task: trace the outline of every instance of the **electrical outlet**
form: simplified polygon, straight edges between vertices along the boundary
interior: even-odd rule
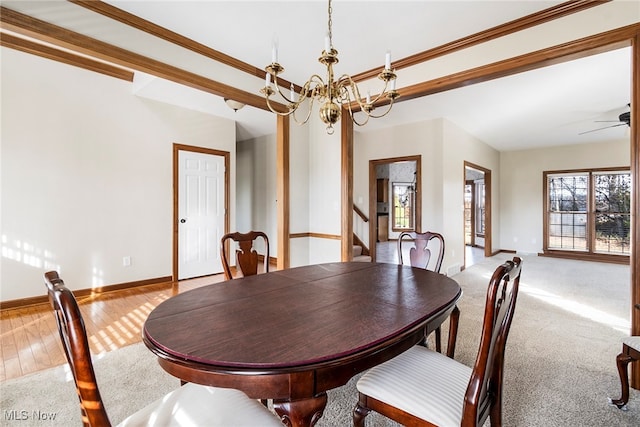
[[[124,256],[122,260],[123,266],[127,267],[131,265],[131,257],[129,256]]]

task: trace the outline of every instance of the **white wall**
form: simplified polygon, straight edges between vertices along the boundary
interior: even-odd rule
[[[300,126],[290,120],[290,234],[304,233],[323,234],[337,236],[341,235],[341,157],[339,128],[334,135],[326,135],[324,125],[314,112],[308,124]],[[276,176],[276,139],[274,134],[267,137],[244,141],[238,144],[239,159],[238,186],[244,180],[241,176],[252,175],[252,184],[242,183],[242,188],[251,188],[252,196],[250,202],[244,201],[241,206],[251,206],[251,220],[246,219],[246,213],[240,213],[243,223],[246,222],[254,228],[272,229],[273,234],[277,235]],[[315,237],[297,237],[290,240],[290,263],[291,267],[341,260],[341,247],[340,240]],[[245,199],[245,195],[238,195],[240,201]]]
[[[278,238],[277,231],[276,143],[276,134],[265,136],[237,143],[238,166],[237,173],[237,232],[247,232],[253,230],[265,232],[269,238],[270,256],[277,257]],[[255,249],[263,255],[264,250],[259,242]]]
[[[309,177],[308,173],[310,160],[309,155],[309,125],[300,126],[290,119],[290,233],[305,233],[309,231],[310,218],[309,213],[310,200],[309,191]],[[290,239],[290,267],[309,265],[309,238],[303,237]]]
[[[238,142],[236,146],[236,230],[253,230],[252,215],[254,209],[253,190],[253,164],[254,160],[253,151],[253,144],[249,143],[254,140]]]
[[[500,231],[501,225],[499,207],[500,198],[499,185],[501,178],[499,167],[499,152],[452,123],[444,120],[443,142],[442,183],[442,233],[445,238],[447,250],[445,261],[442,271],[446,272],[449,267],[458,268],[464,265],[464,193],[465,177],[464,162],[467,161],[491,171],[492,183],[491,217],[492,221],[491,235],[493,240],[491,250],[494,252],[500,249],[496,244]]]
[[[499,248],[526,253],[538,253],[542,251],[543,229],[543,171],[630,166],[630,142],[622,140],[605,143],[563,146],[531,150],[504,152],[500,154],[501,181],[499,186],[501,220]]]
[[[341,148],[340,125],[337,126],[333,135],[327,135],[324,123],[319,119],[317,111],[312,111],[310,120],[306,127],[308,132],[307,159],[302,161],[307,167],[307,171],[299,170],[302,174],[306,174],[307,183],[308,217],[307,232],[340,236],[342,223],[341,218]],[[307,264],[317,264],[325,262],[341,261],[340,240],[310,237],[302,239],[307,240],[308,254]],[[293,245],[292,243],[291,265],[300,265],[301,259],[294,259]],[[298,247],[303,242],[294,242]],[[291,181],[295,180],[292,174]],[[291,233],[295,232],[292,227]]]
[[[2,269],[0,273],[0,297],[2,301],[45,295],[42,272],[58,268],[70,289],[82,289],[172,275],[172,217],[173,213],[172,144],[177,143],[218,149],[231,152],[231,226],[235,228],[235,125],[231,121],[137,97],[131,94],[131,83],[2,47],[1,207]],[[122,267],[122,256],[131,256],[131,267]]]

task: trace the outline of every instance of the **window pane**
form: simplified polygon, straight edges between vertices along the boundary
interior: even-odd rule
[[[477,196],[476,198],[477,202],[476,223],[476,233],[481,234],[485,234],[485,226],[484,222],[485,216],[485,186],[484,182],[477,182],[476,185]]]
[[[595,251],[600,253],[623,254],[630,255],[630,241],[629,237],[630,231],[630,214],[596,214],[596,234]]]
[[[598,174],[594,176],[595,180],[595,191],[596,211],[601,212],[630,213],[630,196],[631,178],[630,174],[611,173],[609,174]]]
[[[392,220],[394,229],[413,229],[414,194],[414,189],[412,183],[392,183],[393,199],[393,213]]]
[[[596,208],[595,223],[596,236],[595,251],[601,253],[630,254],[630,223],[631,177],[629,173],[600,173],[594,176],[595,204]]]
[[[574,212],[586,212],[588,204],[588,175],[560,175],[558,176],[550,176],[548,185],[549,193],[549,210],[559,212],[565,211]]]
[[[549,249],[575,250],[586,251],[587,247],[586,230],[586,214],[570,213],[549,213]]]
[[[588,194],[588,174],[573,174],[551,175],[548,178],[549,216],[549,249],[587,251],[587,222]]]
[[[465,185],[464,202],[464,218],[465,228],[464,226],[465,234],[465,245],[470,245],[472,242],[471,238],[472,228],[471,226],[472,214],[471,204],[472,200],[472,185],[467,184]]]

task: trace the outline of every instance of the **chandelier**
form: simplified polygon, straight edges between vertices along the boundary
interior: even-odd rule
[[[289,96],[285,95],[281,90],[278,84],[278,76],[285,70],[277,61],[277,45],[272,48],[272,63],[266,67],[265,87],[259,91],[264,94],[268,108],[274,113],[287,116],[291,115],[298,124],[304,124],[309,120],[315,99],[320,105],[319,113],[321,119],[327,126],[327,134],[334,134],[333,125],[340,120],[342,105],[346,106],[354,123],[359,126],[365,125],[371,117],[379,118],[388,114],[392,107],[394,100],[400,96],[395,88],[396,74],[391,69],[390,52],[385,53],[385,67],[377,77],[385,83],[382,92],[373,98],[368,94],[363,99],[356,84],[349,75],[345,74],[338,79],[334,81],[333,65],[338,63],[338,51],[334,49],[332,42],[332,4],[328,0],[328,32],[325,41],[325,47],[318,61],[326,66],[326,84],[318,74],[312,75],[303,86],[298,96],[292,83]],[[284,100],[287,107],[287,112],[279,112],[271,106],[271,97],[277,93]],[[309,109],[303,120],[299,121],[295,114],[301,104],[309,98]],[[389,99],[388,108],[381,114],[374,114],[375,104],[383,98]],[[352,106],[354,102],[358,105],[360,110],[365,113],[365,120],[360,122],[355,118]],[[386,90],[389,85],[391,90]]]
[[[416,190],[416,177],[417,171],[412,174],[414,175],[412,183],[409,186],[402,188],[398,191],[399,201],[402,207],[406,207],[409,203],[410,200],[414,194]]]

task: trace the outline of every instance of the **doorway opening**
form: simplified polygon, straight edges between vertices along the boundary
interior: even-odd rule
[[[421,155],[386,159],[370,160],[369,165],[369,224],[369,251],[372,261],[382,262],[397,263],[396,241],[399,234],[404,231],[412,231],[421,232],[421,220],[422,216],[421,201]]]
[[[491,171],[465,161],[464,172],[465,179],[464,192],[464,237],[465,249],[464,264],[465,268],[479,262],[485,257],[491,256],[491,217],[490,213],[491,199]]]

